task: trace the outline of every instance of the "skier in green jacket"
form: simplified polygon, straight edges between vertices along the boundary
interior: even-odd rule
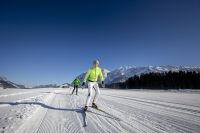
[[[78,87],[80,82],[79,79],[76,78],[73,82],[74,86],[74,88],[72,92],[73,95],[74,92],[76,88],[76,96],[78,93]]]
[[[86,111],[89,105],[91,98],[91,97],[93,94],[93,87],[95,90],[95,95],[92,103],[92,107],[97,108],[98,108],[96,104],[97,99],[100,93],[98,83],[97,81],[99,76],[102,82],[102,85],[104,85],[104,79],[101,68],[97,67],[99,66],[99,62],[98,60],[94,60],[93,63],[93,67],[90,68],[86,74],[83,82],[82,85],[83,87],[85,84],[87,80],[88,82],[88,95],[86,103],[84,110]]]

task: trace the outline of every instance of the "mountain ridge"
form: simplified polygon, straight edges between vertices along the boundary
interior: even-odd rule
[[[142,74],[153,73],[160,73],[172,71],[172,72],[185,71],[193,71],[200,72],[200,66],[182,65],[177,66],[169,65],[151,66],[151,65],[149,66],[122,66],[111,71],[110,71],[107,69],[102,69],[103,74],[105,78],[105,83],[108,84],[116,83],[121,82],[125,82],[127,79],[136,75],[139,76]],[[75,77],[77,78],[82,82],[86,73],[87,72],[85,72]]]

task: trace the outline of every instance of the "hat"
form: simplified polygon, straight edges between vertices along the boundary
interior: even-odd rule
[[[93,64],[99,64],[99,61],[97,59],[93,61]]]

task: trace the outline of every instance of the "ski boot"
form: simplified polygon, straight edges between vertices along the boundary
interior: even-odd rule
[[[85,106],[84,109],[84,111],[87,111],[88,107],[89,106]]]
[[[97,105],[94,103],[92,103],[92,108],[94,108],[98,109]]]

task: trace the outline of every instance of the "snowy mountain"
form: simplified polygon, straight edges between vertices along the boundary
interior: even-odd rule
[[[25,88],[25,86],[24,85],[20,85],[12,82],[7,79],[6,77],[2,76],[0,76],[0,88]]]
[[[153,66],[141,67],[137,67],[133,66],[131,67],[121,67],[112,71],[108,73],[106,80],[105,78],[105,83],[108,84],[120,82],[124,82],[125,81],[129,78],[135,76],[133,75],[138,75],[138,76],[142,74],[153,73],[161,73],[171,71],[175,72],[182,71],[195,71],[200,72],[200,67],[186,66]]]
[[[127,80],[127,79],[136,75],[138,75],[138,76],[142,74],[153,73],[160,73],[172,71],[172,72],[185,71],[193,71],[200,72],[200,67],[188,66],[173,66],[168,65],[164,66],[150,66],[142,67],[130,66],[120,67],[112,71],[106,70],[108,69],[102,69],[105,80],[105,83],[108,84],[116,83],[121,82],[123,82]],[[82,82],[85,76],[86,72],[81,74],[76,77],[77,78]]]
[[[138,76],[142,74],[153,73],[160,73],[172,71],[172,72],[185,71],[193,71],[200,72],[200,67],[188,66],[173,66],[168,65],[164,66],[150,66],[142,67],[130,66],[120,67],[112,71],[110,71],[106,69],[102,69],[103,74],[105,79],[105,83],[108,84],[116,83],[121,82],[123,82],[127,80],[127,79],[136,75],[138,75]],[[85,76],[86,72],[81,74],[76,77],[77,78],[82,82]]]

